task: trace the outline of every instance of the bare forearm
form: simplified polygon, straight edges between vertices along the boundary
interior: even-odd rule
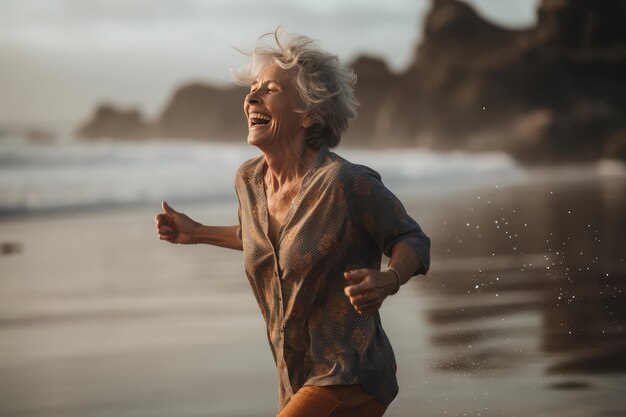
[[[394,268],[400,274],[400,285],[404,284],[413,276],[415,272],[421,268],[422,264],[420,259],[415,250],[404,241],[400,241],[395,244],[392,249],[392,254],[388,266]]]
[[[239,226],[235,225],[231,226],[208,226],[199,224],[198,228],[194,232],[193,237],[194,243],[203,244],[207,244],[238,250],[244,250],[241,243],[237,236],[237,231]]]

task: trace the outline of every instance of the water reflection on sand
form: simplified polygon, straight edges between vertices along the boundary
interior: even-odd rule
[[[431,223],[437,230],[432,230],[434,263],[430,277],[419,281],[420,299],[427,304],[425,315],[433,331],[430,339],[434,357],[431,368],[438,372],[453,375],[480,375],[502,381],[502,371],[509,377],[525,367],[539,365],[546,377],[543,388],[559,390],[603,390],[611,374],[617,375],[621,384],[612,402],[619,404],[619,398],[626,392],[622,373],[626,372],[626,271],[626,215],[626,186],[623,179],[595,178],[582,182],[551,182],[505,189],[493,188],[444,205]],[[615,408],[610,403],[583,404],[574,397],[563,405],[564,416],[583,405],[587,415],[626,415],[626,406]]]

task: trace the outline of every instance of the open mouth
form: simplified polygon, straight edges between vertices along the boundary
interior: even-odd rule
[[[260,113],[259,113],[254,112],[249,114],[249,118],[250,124],[252,127],[265,125],[269,123],[271,121],[271,117],[267,115]]]

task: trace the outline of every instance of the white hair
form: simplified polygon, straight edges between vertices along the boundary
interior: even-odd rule
[[[285,70],[295,69],[295,84],[305,108],[297,110],[309,113],[314,122],[312,126],[306,129],[305,139],[308,146],[317,149],[324,144],[330,147],[337,146],[343,133],[357,114],[358,101],[354,95],[354,86],[356,82],[356,76],[352,70],[341,65],[337,56],[321,50],[315,41],[308,37],[284,33],[280,27],[274,32],[262,35],[258,40],[254,51],[249,54],[251,58],[247,65],[232,74],[234,82],[243,86],[250,86],[269,65],[277,65]],[[265,42],[268,38],[273,41],[273,45]]]

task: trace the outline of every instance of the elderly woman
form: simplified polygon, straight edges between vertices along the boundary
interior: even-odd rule
[[[160,239],[179,244],[205,243],[243,251],[245,271],[266,323],[269,342],[278,369],[279,389],[279,416],[381,416],[398,392],[394,354],[383,329],[378,311],[386,298],[394,293],[414,275],[427,273],[429,265],[429,240],[393,194],[384,186],[378,173],[364,166],[352,164],[328,149],[338,145],[342,134],[356,115],[357,102],[353,93],[355,74],[339,64],[337,57],[319,49],[311,39],[301,36],[280,37],[278,31],[269,37],[276,45],[263,43],[267,36],[261,38],[245,70],[234,74],[236,82],[251,87],[242,107],[248,122],[248,143],[261,150],[262,156],[243,163],[236,174],[235,186],[239,203],[239,226],[203,226],[163,203],[164,213],[155,216]],[[382,253],[391,258],[388,267],[381,271]]]

